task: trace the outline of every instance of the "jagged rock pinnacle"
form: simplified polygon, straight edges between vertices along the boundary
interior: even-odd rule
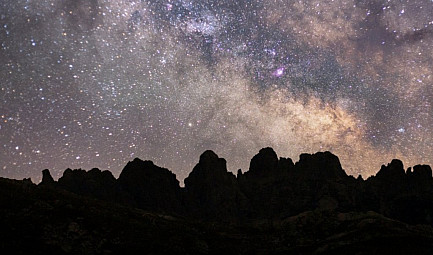
[[[43,185],[53,185],[55,182],[52,176],[51,175],[50,171],[48,169],[44,169],[42,172],[43,175],[42,180],[40,184]]]

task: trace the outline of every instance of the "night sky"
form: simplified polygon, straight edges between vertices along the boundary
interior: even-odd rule
[[[0,176],[14,178],[30,177],[36,182],[40,181],[42,169],[49,168],[56,180],[66,168],[93,168],[108,169],[117,177],[125,164],[136,157],[152,160],[158,165],[170,169],[182,180],[189,174],[202,152],[209,148],[227,160],[229,171],[248,170],[249,160],[263,147],[272,146],[279,156],[290,157],[297,162],[300,153],[328,150],[338,155],[347,174],[369,176],[393,158],[401,158],[407,167],[418,163],[433,164],[433,0],[372,1],[322,0],[297,1],[289,0],[44,0],[0,0]]]

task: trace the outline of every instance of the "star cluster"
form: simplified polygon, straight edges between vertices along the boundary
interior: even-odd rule
[[[330,150],[340,157],[343,167],[350,174],[367,176],[376,172],[381,165],[396,157],[411,165],[420,163],[433,164],[433,140],[433,2],[429,0],[370,0],[297,1],[281,0],[107,0],[0,0],[0,175],[13,178],[31,177],[36,181],[40,180],[40,171],[48,167],[56,178],[67,168],[93,168],[109,169],[117,176],[126,162],[136,157],[150,160],[173,171],[181,181],[185,178],[204,150],[211,149],[228,160],[229,170],[248,169],[249,159],[263,147],[271,146],[282,156],[296,159],[300,153]]]

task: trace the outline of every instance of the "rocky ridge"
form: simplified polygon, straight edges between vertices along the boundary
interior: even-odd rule
[[[430,166],[418,165],[405,171],[400,160],[395,159],[387,165],[383,165],[377,174],[365,180],[348,176],[342,168],[338,157],[329,152],[320,152],[313,154],[302,154],[299,161],[295,163],[289,158],[278,158],[273,148],[265,148],[252,158],[249,171],[243,173],[239,171],[236,176],[227,170],[226,161],[212,151],[206,151],[200,157],[199,162],[185,180],[185,187],[181,188],[175,175],[170,170],[155,166],[153,162],[136,159],[126,165],[117,180],[110,172],[97,169],[88,171],[67,169],[56,183],[47,170],[43,170],[43,179],[40,185],[67,190],[74,193],[151,211],[183,216],[195,219],[239,223],[256,219],[281,219],[312,210],[332,210],[340,212],[360,211],[361,212],[374,211],[391,218],[413,224],[433,224],[433,180]]]
[[[127,164],[117,180],[109,171],[94,169],[88,171],[67,169],[59,180],[55,181],[48,170],[43,170],[43,179],[39,185],[33,184],[29,178],[21,181],[0,178],[0,249],[7,254],[254,254],[431,254],[433,250],[433,184],[432,171],[429,166],[420,165],[404,170],[402,162],[397,160],[383,166],[377,174],[365,180],[347,175],[341,166],[338,157],[329,152],[301,155],[299,162],[294,163],[291,159],[279,158],[272,148],[263,148],[251,161],[249,171],[235,175],[227,170],[226,161],[211,151],[204,152],[200,157],[199,162],[185,180],[185,187],[180,187],[175,175],[167,169],[156,166],[153,162],[136,159]]]

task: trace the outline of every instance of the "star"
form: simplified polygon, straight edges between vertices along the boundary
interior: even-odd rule
[[[284,74],[285,68],[283,67],[281,67],[277,69],[272,73],[275,77],[280,77]]]

